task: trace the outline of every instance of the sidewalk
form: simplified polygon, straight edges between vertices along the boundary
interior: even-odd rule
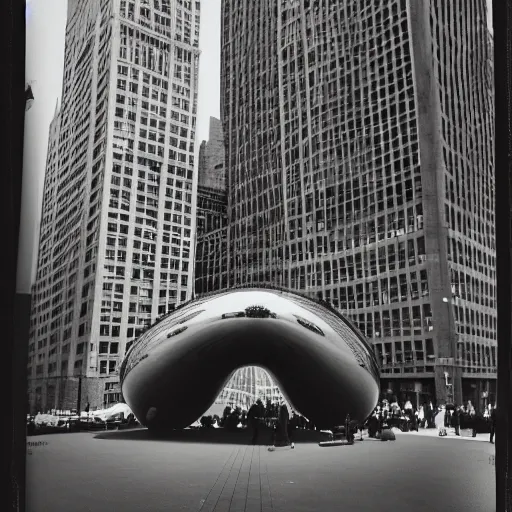
[[[484,433],[478,434],[474,437],[466,430],[460,430],[460,436],[455,436],[455,428],[447,428],[447,436],[440,438],[442,439],[451,438],[456,439],[476,441],[485,442],[489,443],[490,435],[489,433]],[[418,432],[414,431],[410,432],[396,432],[400,435],[422,436],[433,437],[439,437],[437,428],[428,429],[424,429],[420,428]]]

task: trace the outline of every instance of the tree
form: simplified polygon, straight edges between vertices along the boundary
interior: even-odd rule
[[[245,313],[246,317],[251,318],[264,318],[275,317],[275,315],[271,311],[266,308],[262,306],[254,305],[255,306],[250,306],[245,309]]]

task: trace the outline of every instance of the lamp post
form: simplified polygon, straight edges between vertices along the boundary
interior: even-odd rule
[[[78,378],[78,387],[77,406],[77,413],[80,419],[81,400],[82,384],[82,374],[81,372]]]
[[[452,309],[453,301],[447,297],[443,297],[442,301],[447,305],[449,324],[449,342],[451,350],[452,358],[449,358],[452,360],[451,369],[451,374],[452,382],[449,383],[450,372],[445,372],[447,392],[447,397],[451,397],[451,402],[454,403],[457,397],[456,390],[461,391],[456,384],[455,368],[458,357],[457,334],[453,332],[454,328],[452,315],[453,315]]]

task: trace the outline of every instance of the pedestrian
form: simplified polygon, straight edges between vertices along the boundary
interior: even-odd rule
[[[419,424],[418,415],[418,411],[414,411],[411,415],[411,430],[413,430],[417,432],[419,431]]]
[[[477,432],[477,428],[476,413],[475,409],[471,402],[472,401],[468,401],[467,407],[468,417],[468,421],[469,425],[468,425],[472,430],[472,437],[476,437]]]
[[[441,436],[446,436],[445,419],[445,415],[446,411],[443,407],[439,407],[437,413],[435,417],[435,425],[438,430],[438,435]]]
[[[248,424],[251,426],[253,434],[251,442],[254,446],[257,443],[259,434],[260,427],[264,416],[263,404],[261,400],[257,400],[257,402],[251,406],[248,412],[247,416]]]
[[[455,429],[455,435],[460,436],[461,415],[461,411],[459,407],[456,407],[456,408],[453,412],[452,420],[452,424]]]
[[[494,445],[494,440],[496,424],[496,410],[495,406],[491,408],[490,417],[490,443]]]
[[[368,437],[373,438],[375,438],[378,431],[379,425],[379,421],[377,417],[377,412],[375,411],[370,417],[367,422],[368,426]]]
[[[425,427],[424,426],[425,416],[425,412],[424,407],[425,406],[421,405],[418,411],[417,415],[418,419],[418,423],[421,428]]]
[[[431,406],[430,404],[425,404],[424,408],[425,420],[425,428],[430,428],[431,426],[431,417],[432,413]]]
[[[288,410],[286,405],[283,400],[280,406],[278,414],[278,418],[275,430],[274,429],[273,443],[272,447],[274,450],[278,437],[287,447],[290,443],[288,435],[288,429],[289,415]]]
[[[451,411],[447,409],[445,409],[445,413],[444,426],[445,428],[449,428],[451,425]]]

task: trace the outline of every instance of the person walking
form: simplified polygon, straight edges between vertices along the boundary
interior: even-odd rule
[[[495,406],[491,408],[490,417],[490,443],[494,445],[494,440],[496,424],[496,408]]]

